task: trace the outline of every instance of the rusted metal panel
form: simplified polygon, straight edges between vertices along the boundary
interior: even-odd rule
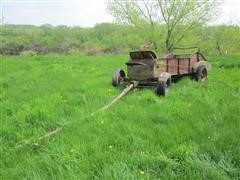
[[[167,59],[168,63],[168,71],[167,72],[173,75],[177,75],[178,73],[178,69],[177,71],[178,67],[177,69],[178,65],[177,59],[173,58],[174,59]]]
[[[154,67],[154,78],[158,78],[159,76],[162,72],[166,72],[167,70],[166,65],[166,61],[162,60],[158,60],[155,66]]]
[[[184,74],[189,73],[189,58],[182,58],[178,60],[180,61],[179,65],[179,74]]]
[[[128,73],[128,77],[133,80],[144,80],[152,78],[154,74],[152,73],[154,73],[153,68],[153,66],[143,65],[128,65],[127,67]]]
[[[130,51],[130,55],[129,53],[131,59],[133,60],[136,59],[156,59],[157,57],[156,53],[153,51],[132,51],[131,53]]]
[[[191,73],[191,67],[190,66],[191,60],[192,59],[188,58],[188,73]]]
[[[193,65],[197,63],[198,62],[197,59],[198,58],[197,53],[195,53],[191,55],[190,58],[190,66],[191,72],[192,74],[193,66]]]

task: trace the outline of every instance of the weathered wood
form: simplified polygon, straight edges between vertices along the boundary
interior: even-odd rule
[[[58,133],[64,128],[62,127],[58,127],[52,131],[49,132],[42,136],[41,136],[34,140],[30,139],[25,141],[22,143],[17,145],[16,148],[19,148],[25,145],[26,145],[39,142],[43,140],[43,139],[50,138],[52,136],[53,136]]]
[[[64,128],[62,127],[58,127],[54,130],[49,132],[42,136],[37,139],[37,141],[40,141],[46,138],[48,138],[56,134],[62,130]]]
[[[126,86],[128,87],[124,89],[121,93],[122,94],[120,94],[115,98],[108,104],[104,106],[101,110],[103,111],[109,108],[110,107],[117,101],[127,93],[133,88],[134,88],[134,84],[132,83],[128,86]]]

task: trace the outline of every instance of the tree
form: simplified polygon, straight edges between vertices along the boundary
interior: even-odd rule
[[[204,37],[203,35],[202,35],[206,44],[206,45],[203,46],[207,46],[211,53],[216,54],[222,55],[235,54],[239,54],[236,52],[239,52],[240,44],[239,45],[240,38],[239,34],[240,30],[239,26],[235,25],[219,25],[217,26],[210,26],[205,29]]]
[[[181,40],[187,36],[189,32],[199,25],[205,23],[209,21],[217,14],[220,1],[214,0],[154,0],[125,0],[121,1],[117,0],[109,0],[107,4],[107,8],[112,16],[115,17],[118,22],[122,23],[126,23],[134,26],[140,31],[142,35],[147,37],[153,44],[155,49],[157,49],[158,45],[157,39],[163,34],[159,32],[159,28],[163,23],[165,26],[165,38],[165,47],[168,52],[172,51],[173,47],[178,44]]]

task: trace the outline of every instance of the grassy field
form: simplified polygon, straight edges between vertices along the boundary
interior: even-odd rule
[[[0,95],[1,111],[0,141],[1,145],[1,167],[0,172],[2,179],[137,179],[141,178],[148,179],[160,178],[165,179],[240,179],[240,57],[208,57],[214,66],[206,83],[197,83],[189,78],[185,78],[172,85],[171,89],[165,97],[157,97],[152,89],[144,89],[133,91],[105,112],[93,114],[122,91],[123,87],[115,88],[111,86],[111,77],[113,70],[117,67],[123,67],[128,56],[104,57],[46,56],[23,57],[1,57]],[[63,125],[63,130],[49,138],[45,138],[40,141],[35,141],[41,136]]]

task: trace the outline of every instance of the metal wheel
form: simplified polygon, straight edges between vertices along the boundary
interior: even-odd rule
[[[114,86],[118,86],[122,81],[123,83],[123,81],[125,77],[125,72],[121,69],[116,69],[112,76],[112,85]]]
[[[156,91],[157,95],[160,96],[165,96],[166,92],[168,91],[171,84],[171,78],[168,78],[166,82],[166,80],[158,80]]]
[[[204,66],[199,66],[197,69],[196,76],[196,80],[199,81],[205,81],[207,79],[208,71],[207,73],[207,68]]]

